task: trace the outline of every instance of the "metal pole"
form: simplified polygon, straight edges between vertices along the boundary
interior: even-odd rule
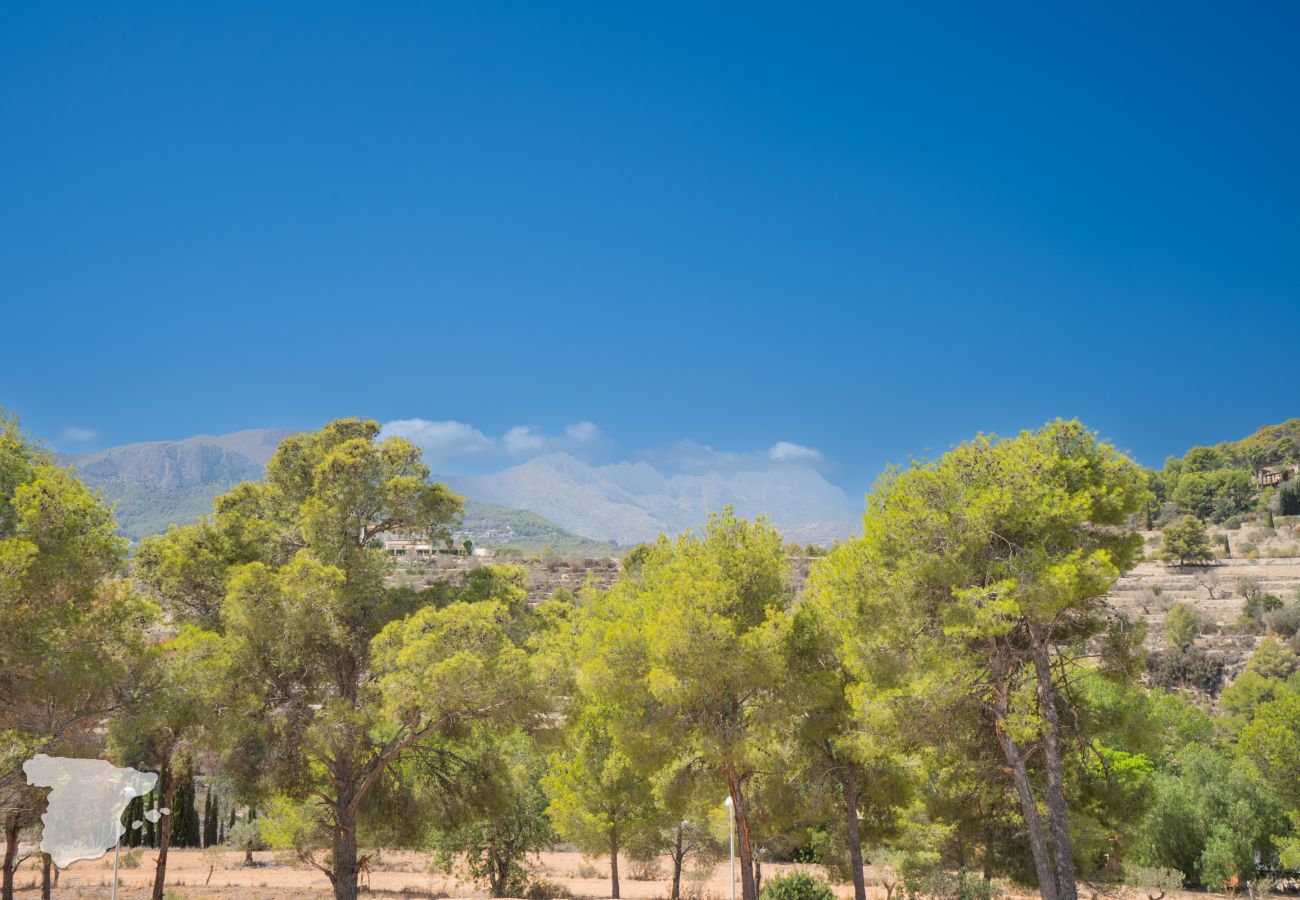
[[[111,896],[112,900],[117,900],[118,882],[118,869],[120,850],[120,836],[115,844],[114,865],[113,882]]]

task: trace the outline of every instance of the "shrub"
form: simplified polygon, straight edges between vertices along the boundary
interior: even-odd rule
[[[1263,618],[1264,624],[1273,632],[1285,638],[1290,638],[1300,632],[1300,601],[1294,601],[1279,608],[1266,612]]]
[[[1252,595],[1247,595],[1243,610],[1242,616],[1258,621],[1262,620],[1265,614],[1280,609],[1283,605],[1282,599],[1272,594],[1266,593],[1256,593]]]
[[[1222,524],[1225,529],[1232,530],[1236,530],[1242,528],[1242,518],[1238,515],[1232,515],[1225,520]]]
[[[629,860],[628,876],[632,881],[658,881],[664,877],[664,870],[660,862],[656,857],[647,859],[633,859]]]
[[[955,873],[936,870],[919,879],[906,881],[903,890],[904,896],[911,898],[925,898],[935,900],[990,900],[1001,895],[1001,891],[990,881],[980,876],[963,869]]]
[[[559,882],[539,878],[535,878],[529,882],[523,894],[524,900],[562,900],[573,896],[566,886]]]
[[[1183,887],[1184,877],[1180,871],[1166,866],[1157,867],[1137,867],[1125,868],[1124,881],[1130,886],[1141,889],[1149,900],[1160,900],[1169,891],[1179,890]]]
[[[1183,649],[1173,649],[1149,654],[1147,661],[1147,668],[1155,684],[1168,689],[1193,688],[1212,694],[1216,693],[1221,683],[1225,667],[1222,659],[1194,646],[1189,646]]]
[[[767,881],[760,895],[763,900],[835,900],[834,893],[826,882],[802,872],[795,872],[787,875],[778,876]]]
[[[1174,649],[1183,650],[1192,645],[1201,629],[1201,623],[1195,612],[1186,604],[1181,602],[1175,604],[1170,610],[1165,619],[1164,626],[1164,632],[1165,642],[1167,646]]]

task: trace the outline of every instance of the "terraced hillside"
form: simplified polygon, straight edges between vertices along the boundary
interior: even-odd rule
[[[1154,559],[1144,561],[1118,581],[1108,600],[1116,609],[1148,625],[1147,646],[1153,650],[1164,648],[1164,620],[1175,603],[1184,602],[1203,617],[1208,625],[1196,641],[1205,650],[1222,654],[1225,665],[1225,682],[1236,676],[1263,635],[1237,628],[1249,593],[1271,594],[1285,601],[1294,601],[1300,594],[1300,553],[1294,552],[1294,525],[1288,522],[1262,538],[1257,530],[1213,531],[1213,538],[1226,533],[1231,544],[1248,545],[1247,534],[1260,540],[1258,547],[1270,555],[1247,558],[1236,556],[1217,559],[1211,566],[1171,566]],[[1153,556],[1159,545],[1159,533],[1146,533],[1149,551]]]

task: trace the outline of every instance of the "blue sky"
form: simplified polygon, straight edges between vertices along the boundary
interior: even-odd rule
[[[0,11],[0,401],[63,450],[260,426],[309,427],[339,415],[463,422],[495,443],[520,426],[563,443],[566,427],[594,422],[604,459],[663,451],[684,440],[739,454],[766,454],[781,441],[818,451],[835,481],[857,493],[886,462],[941,449],[979,430],[1007,432],[1059,415],[1079,417],[1147,462],[1294,415],[1295,322],[1300,288],[1300,131],[1296,4],[1099,4],[895,5],[367,3],[215,4],[5,4]]]

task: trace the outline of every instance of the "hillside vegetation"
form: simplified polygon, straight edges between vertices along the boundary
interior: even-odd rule
[[[1163,470],[1152,474],[1151,487],[1157,499],[1163,502],[1162,517],[1167,520],[1176,514],[1190,514],[1202,519],[1222,522],[1252,511],[1262,512],[1269,508],[1284,514],[1300,514],[1300,479],[1294,478],[1279,488],[1257,488],[1251,478],[1268,468],[1285,468],[1300,463],[1300,419],[1292,419],[1277,425],[1264,426],[1244,439],[1190,448],[1182,457],[1170,456],[1165,462]]]

